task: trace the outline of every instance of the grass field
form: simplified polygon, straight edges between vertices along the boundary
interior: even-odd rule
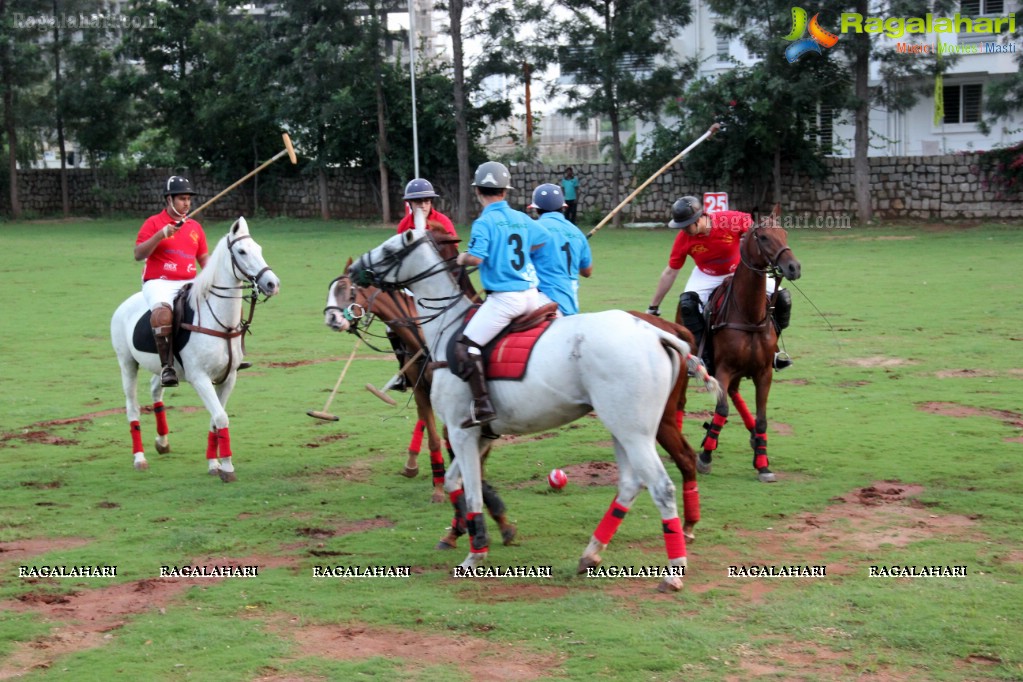
[[[655,593],[656,579],[589,579],[575,576],[575,563],[615,491],[582,473],[614,459],[608,434],[593,417],[553,432],[499,442],[486,470],[520,528],[517,545],[491,547],[490,562],[499,566],[552,566],[550,579],[456,579],[449,575],[468,545],[451,554],[433,549],[451,518],[450,506],[431,504],[426,452],[418,481],[399,477],[415,410],[384,405],[361,387],[385,382],[397,367],[392,357],[361,349],[331,407],[339,423],[315,422],[305,411],[322,407],[355,341],[322,326],[325,289],[349,255],[357,256],[392,234],[387,226],[284,220],[250,221],[251,232],[282,282],[281,295],[258,307],[247,351],[255,367],[242,373],[228,408],[239,482],[227,485],[205,474],[204,446],[209,417],[189,385],[168,391],[172,454],[156,455],[152,415],[141,420],[150,471],[134,472],[117,364],[108,337],[113,308],[138,289],[141,268],[130,256],[139,220],[0,223],[0,464],[0,679],[147,680],[684,680],[1023,680],[1023,552],[1018,512],[1023,483],[1023,235],[1018,226],[908,226],[791,232],[788,239],[804,269],[785,343],[797,364],[775,377],[769,413],[769,453],[778,484],[757,482],[745,433],[736,415],[725,428],[711,475],[700,477],[703,512],[682,593]],[[674,233],[607,229],[594,238],[595,274],[582,285],[582,309],[646,308]],[[643,493],[603,558],[612,567],[661,564],[664,553],[657,510]],[[400,579],[313,578],[313,568],[326,565],[410,565],[412,576]],[[158,578],[161,565],[259,565],[258,578]],[[116,578],[19,578],[19,567],[116,565]],[[729,566],[825,565],[826,576],[814,578],[728,577]],[[870,566],[965,566],[966,577],[869,577]],[[685,433],[697,445],[711,397],[692,391]],[[553,466],[569,470],[569,486],[558,494],[544,479]],[[212,243],[229,227],[222,222],[205,225]],[[680,294],[688,267],[667,301]]]

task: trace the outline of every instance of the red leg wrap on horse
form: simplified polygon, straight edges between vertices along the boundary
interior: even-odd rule
[[[219,457],[224,458],[233,456],[232,455],[229,432],[228,428],[221,428],[223,429],[218,429],[217,434]]]
[[[685,537],[683,534],[680,520],[677,516],[671,519],[662,520],[662,527],[664,535],[666,549],[669,561],[686,557],[686,550]]]
[[[696,481],[683,482],[683,501],[684,517],[687,523],[697,523],[700,519],[700,506],[698,486]]]
[[[430,452],[431,467],[434,485],[442,484],[444,480],[446,471],[443,454],[440,450]]]
[[[208,431],[208,437],[206,453],[206,457],[208,460],[217,458],[217,444],[218,444],[216,431]]]
[[[718,445],[718,439],[722,428],[727,422],[727,417],[715,412],[710,423],[705,423],[704,426],[707,430],[707,434],[701,445],[703,449],[709,452],[715,450]]]
[[[681,432],[683,428],[684,414],[682,410],[677,410],[675,416],[676,425]]]
[[[757,470],[769,466],[767,454],[767,437],[766,433],[758,433],[754,435],[754,466]]]
[[[751,413],[746,403],[739,393],[737,393],[732,396],[732,401],[740,415],[747,430],[753,430],[755,427],[755,418]]]
[[[133,453],[140,453],[144,452],[142,441],[140,422],[138,420],[130,422],[130,430],[132,442]]]
[[[616,498],[610,506],[602,519],[594,533],[594,537],[600,542],[605,545],[609,544],[625,516],[629,510],[618,503]]]
[[[480,513],[467,513],[466,526],[470,540],[470,551],[474,553],[488,552],[488,539],[485,527],[485,521],[484,516]]]
[[[452,531],[458,536],[465,534],[467,526],[466,515],[466,504],[463,489],[459,489],[449,494],[450,500],[454,508],[454,515],[451,524]]]
[[[426,426],[424,421],[418,420],[414,428],[411,440],[408,447],[408,451],[413,454],[418,454],[421,450],[422,443]]]
[[[162,401],[153,403],[153,412],[156,418],[157,434],[161,436],[167,435],[169,431],[166,415],[166,409]]]

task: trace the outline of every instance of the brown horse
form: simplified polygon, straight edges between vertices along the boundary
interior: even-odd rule
[[[705,425],[707,431],[697,463],[699,473],[710,473],[712,456],[729,413],[727,394],[731,399],[751,435],[750,443],[753,450],[753,465],[761,482],[774,482],[776,477],[769,467],[767,452],[767,402],[773,375],[773,360],[777,347],[777,334],[772,315],[777,292],[769,299],[766,293],[766,281],[770,274],[779,284],[782,277],[795,281],[801,274],[801,266],[788,245],[786,231],[777,224],[776,215],[752,227],[740,241],[740,261],[733,276],[723,282],[709,297],[708,306],[711,312],[707,343],[713,354],[714,375],[724,390],[711,421]],[[756,415],[755,420],[738,390],[742,378],[752,378],[756,389]],[[675,320],[681,321],[682,315],[680,306]]]

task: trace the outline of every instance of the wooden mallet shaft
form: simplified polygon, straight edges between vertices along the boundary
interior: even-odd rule
[[[391,397],[371,384],[366,384],[364,388],[386,403],[393,405],[398,404]],[[402,374],[414,364],[423,354],[423,350],[421,347],[399,370],[398,374]]]
[[[631,193],[603,219],[586,235],[588,239],[611,220],[614,216],[654,180],[683,158],[704,141],[718,131],[721,127],[721,123],[714,123],[703,135],[658,170]]]
[[[327,411],[335,396],[348,370],[354,359],[362,338],[357,338],[352,351],[322,411],[317,411],[313,410],[307,411],[307,415],[311,417],[328,421],[338,421],[339,417],[328,412]]]
[[[297,157],[289,135],[284,132],[283,137],[285,148],[271,158],[243,177],[232,184],[196,209],[189,213],[187,217],[193,217],[234,189],[279,159],[286,154],[288,155],[290,160],[293,165],[297,164]]]

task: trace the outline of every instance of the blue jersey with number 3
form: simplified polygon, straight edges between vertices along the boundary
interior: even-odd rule
[[[544,241],[535,227],[535,221],[526,214],[511,208],[505,200],[485,206],[479,217],[473,222],[467,252],[483,260],[479,267],[480,279],[485,290],[497,292],[523,291],[537,286],[538,280],[530,254],[532,247]]]

